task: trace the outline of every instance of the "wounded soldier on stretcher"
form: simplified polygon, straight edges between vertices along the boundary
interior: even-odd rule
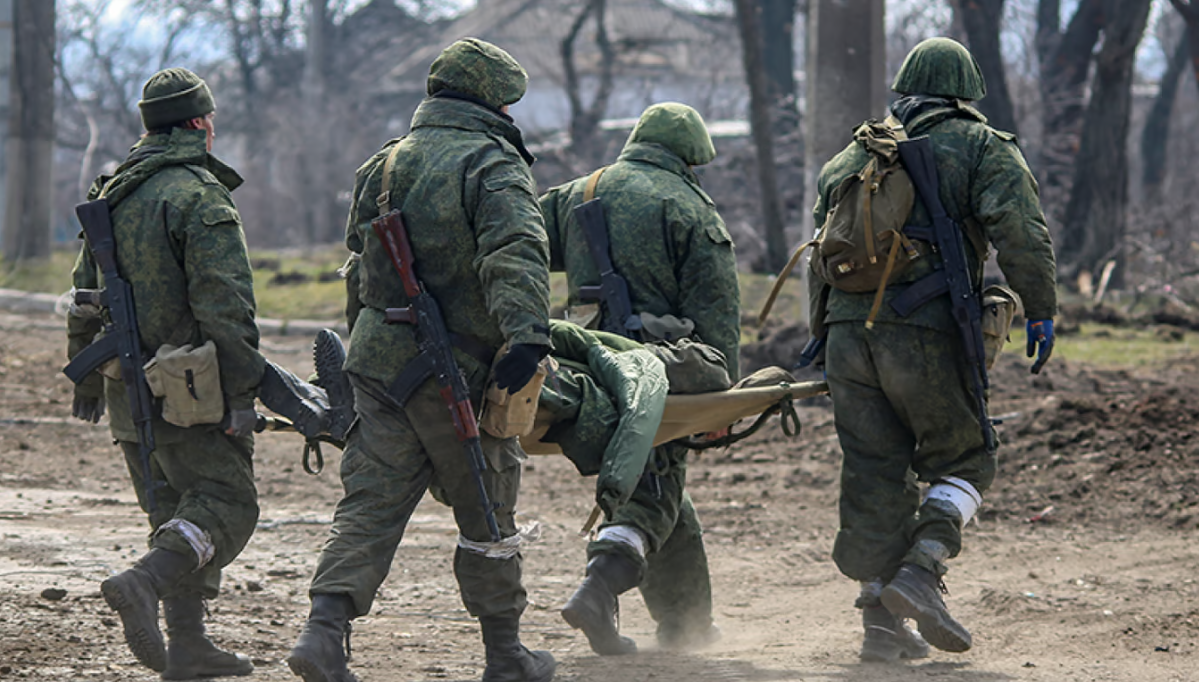
[[[796,382],[788,372],[776,366],[760,370],[732,387],[723,355],[711,346],[686,340],[670,343],[643,344],[611,333],[588,330],[566,321],[550,321],[554,350],[530,386],[513,396],[492,387],[486,394],[479,427],[496,437],[520,436],[523,449],[531,455],[564,454],[584,476],[598,475],[596,501],[607,515],[626,500],[651,464],[653,446],[679,440],[693,449],[726,445],[745,436],[774,413],[782,411],[785,431],[797,425],[789,401],[828,392],[825,382]],[[346,353],[338,335],[328,330],[319,333],[313,348],[318,378],[313,386],[272,364],[258,396],[269,409],[292,419],[307,438],[342,442],[353,419],[353,395],[340,369]],[[693,435],[721,433],[744,417],[761,416],[751,429],[717,438],[689,438]],[[303,404],[301,419],[294,412]]]

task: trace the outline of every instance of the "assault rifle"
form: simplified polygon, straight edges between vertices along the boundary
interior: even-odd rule
[[[932,218],[934,244],[940,254],[946,287],[951,300],[952,313],[959,330],[976,401],[979,422],[987,450],[993,450],[995,446],[993,433],[986,406],[985,391],[989,387],[981,326],[982,310],[980,296],[973,286],[961,227],[948,215],[939,197],[939,182],[934,153],[928,136],[922,136],[898,142],[898,150],[903,164]]]
[[[627,280],[615,271],[611,260],[609,235],[601,199],[593,199],[573,208],[574,216],[582,230],[593,261],[600,275],[600,284],[593,286],[581,286],[578,291],[583,300],[602,301],[606,309],[602,319],[601,330],[629,338],[635,338],[642,325],[640,317],[633,313]]]
[[[400,210],[396,209],[388,212],[372,221],[372,227],[389,256],[401,279],[404,291],[410,303],[408,307],[386,309],[388,322],[401,322],[414,325],[420,355],[411,362],[427,365],[440,386],[440,393],[449,410],[458,438],[463,444],[493,543],[501,540],[495,514],[496,506],[490,501],[482,475],[486,467],[475,411],[471,403],[468,385],[453,354],[453,341],[436,300],[427,291],[415,272],[412,248]]]
[[[153,401],[144,373],[141,344],[131,284],[120,276],[116,260],[114,234],[107,200],[100,199],[75,206],[92,255],[103,275],[105,288],[103,294],[92,299],[107,307],[109,319],[104,328],[104,335],[73,358],[62,372],[76,384],[80,384],[94,371],[114,357],[118,359],[122,381],[125,385],[132,418],[138,435],[138,445],[147,505],[149,512],[157,511],[154,492],[157,486],[151,476],[150,456],[156,447],[152,424]]]

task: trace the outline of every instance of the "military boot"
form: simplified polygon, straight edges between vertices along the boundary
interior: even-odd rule
[[[168,640],[166,669],[161,674],[163,680],[182,680],[203,677],[241,676],[253,673],[254,667],[246,656],[220,650],[207,638],[204,622],[205,609],[202,598],[195,594],[163,598]]]
[[[617,596],[637,586],[639,579],[639,567],[623,555],[612,553],[605,553],[596,555],[587,565],[587,577],[568,601],[562,611],[562,616],[572,628],[583,630],[593,651],[600,655],[625,655],[635,653],[638,649],[633,639],[619,635],[617,618],[619,609]]]
[[[343,369],[346,359],[346,351],[339,336],[333,330],[323,329],[317,335],[314,341],[313,352],[314,367],[318,377],[316,383],[327,392],[329,407],[329,434],[336,440],[344,442],[355,419],[355,399],[352,387]]]
[[[902,659],[915,659],[928,657],[930,649],[928,643],[916,632],[910,629],[901,619],[896,617],[882,605],[862,607],[862,619],[865,633],[859,659],[863,661],[874,662],[892,662]]]
[[[167,666],[167,654],[158,620],[158,606],[161,596],[166,593],[184,576],[196,567],[196,557],[158,548],[151,550],[129,569],[109,578],[101,583],[101,592],[108,606],[118,613],[122,621],[126,643],[139,662],[157,672],[163,672]]]
[[[556,662],[549,651],[530,651],[519,640],[519,615],[480,617],[480,624],[485,647],[486,666],[481,682],[548,682],[553,679],[556,666]]]
[[[933,647],[950,652],[963,652],[970,649],[972,642],[971,635],[967,629],[951,617],[941,596],[945,589],[939,578],[932,572],[913,564],[905,563],[882,592],[881,599],[883,606],[898,618],[910,618],[915,619],[920,633]]]
[[[346,594],[315,594],[312,598],[311,612],[287,660],[290,670],[306,682],[357,682],[358,678],[348,670],[350,620],[356,615],[353,600]]]

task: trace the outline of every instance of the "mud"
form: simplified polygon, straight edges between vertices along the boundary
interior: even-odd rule
[[[826,401],[801,407],[803,434],[792,440],[772,426],[734,449],[704,453],[692,464],[691,491],[706,527],[718,620],[725,637],[704,651],[682,653],[657,650],[650,621],[638,595],[622,599],[623,629],[641,643],[644,652],[626,659],[599,659],[556,613],[583,575],[585,540],[576,534],[591,508],[593,487],[560,458],[534,458],[527,465],[520,507],[522,522],[540,522],[543,537],[524,552],[530,602],[523,624],[527,644],[554,652],[562,681],[814,681],[1199,680],[1199,588],[1195,581],[1199,557],[1199,437],[1199,357],[1138,371],[1103,370],[1076,363],[1052,363],[1041,377],[1031,377],[1018,358],[1005,356],[994,374],[993,415],[1003,416],[1000,476],[947,579],[951,609],[974,633],[975,649],[894,666],[858,664],[859,614],[851,607],[857,587],[839,575],[829,556],[836,523],[839,454]],[[70,386],[59,373],[64,345],[60,320],[50,317],[0,315],[0,680],[152,680],[123,646],[119,624],[98,595],[98,582],[144,552],[146,527],[107,429],[70,421]],[[261,526],[243,555],[227,571],[221,597],[210,604],[215,640],[252,656],[258,668],[252,680],[294,680],[282,662],[307,612],[306,587],[339,492],[336,451],[321,477],[303,474],[296,437],[270,433],[259,438],[255,463],[262,505]],[[478,680],[483,670],[478,630],[458,600],[450,564],[456,534],[448,511],[428,498],[419,506],[373,612],[355,623],[353,667],[367,680]],[[311,368],[305,341],[267,337],[263,346],[272,358],[300,373]]]

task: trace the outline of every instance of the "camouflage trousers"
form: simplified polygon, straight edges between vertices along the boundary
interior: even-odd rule
[[[386,394],[386,386],[380,381],[349,374],[354,389],[358,419],[348,438],[340,472],[344,493],[336,508],[330,535],[323,549],[310,588],[310,594],[346,594],[353,599],[358,616],[368,614],[377,590],[388,574],[398,546],[415,507],[432,484],[438,490],[438,498],[451,506],[462,539],[489,544],[491,537],[464,451],[434,381],[426,381],[402,408]],[[526,606],[526,594],[521,581],[521,554],[508,559],[489,558],[460,546],[456,549],[453,565],[465,608],[475,617],[520,614]],[[500,505],[495,514],[502,537],[516,535],[514,516],[521,474],[521,452],[515,439],[499,440],[483,435],[483,447],[489,466],[482,476],[492,502]]]
[[[648,542],[647,554],[644,558],[626,544],[609,541],[592,541],[587,548],[588,559],[600,553],[617,552],[636,562],[641,568],[640,590],[651,616],[657,623],[659,634],[705,633],[712,623],[712,597],[709,571],[701,526],[691,499],[685,490],[687,448],[668,444],[657,447],[651,457],[656,472],[643,476],[629,501],[618,509],[601,527],[623,525],[635,527],[644,534]]]
[[[256,527],[259,510],[252,466],[253,437],[233,439],[214,427],[196,427],[188,429],[187,440],[158,444],[151,456],[151,477],[154,487],[155,510],[151,512],[147,504],[141,459],[137,443],[119,441],[142,509],[148,514],[151,531],[149,545],[194,557],[196,552],[183,536],[173,530],[157,533],[158,528],[172,519],[186,520],[209,534],[215,550],[212,560],[200,569],[187,574],[174,590],[178,593],[197,593],[208,599],[215,598],[219,592],[221,569],[233,561],[246,545]]]
[[[993,482],[997,466],[996,452],[986,450],[959,340],[952,332],[880,322],[868,331],[860,321],[829,324],[826,367],[834,411],[834,420],[843,455],[841,478],[840,527],[832,554],[840,570],[851,579],[889,581],[902,563],[913,563],[943,575],[945,566],[915,546],[922,540],[939,542],[953,558],[961,549],[961,519],[937,504],[922,504],[917,481],[931,483],[947,477],[960,478],[983,494]]]

